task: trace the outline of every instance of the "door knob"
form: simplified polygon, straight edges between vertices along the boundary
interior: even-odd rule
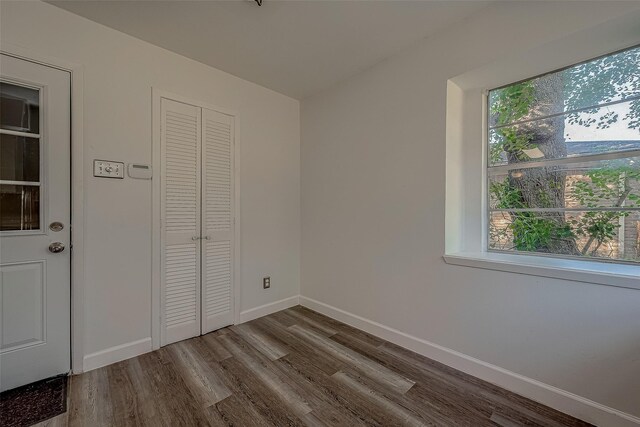
[[[50,230],[57,232],[61,231],[64,227],[64,226],[61,222],[57,221],[53,222],[49,225]]]
[[[50,244],[48,248],[51,253],[59,253],[64,251],[65,247],[65,246],[63,243],[59,242],[54,242]]]

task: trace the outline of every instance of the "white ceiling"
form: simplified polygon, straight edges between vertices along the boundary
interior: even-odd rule
[[[220,1],[76,1],[52,1],[50,3],[92,20],[180,54],[298,99],[311,95],[367,68],[417,41],[467,17],[486,5],[486,1],[462,1],[458,0],[436,1],[285,1],[265,0],[261,8],[252,0]]]

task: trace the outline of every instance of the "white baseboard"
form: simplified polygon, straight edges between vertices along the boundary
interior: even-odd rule
[[[389,327],[304,296],[300,296],[299,301],[301,305],[408,349],[466,373],[484,380],[595,425],[628,427],[640,425],[640,418],[606,406],[558,388],[507,370],[456,351],[405,333]]]
[[[83,368],[85,372],[112,364],[124,360],[152,351],[152,343],[151,336],[143,339],[101,350],[101,351],[86,355],[83,359]]]
[[[286,298],[281,300],[266,304],[247,310],[240,312],[240,323],[248,322],[249,321],[295,306],[299,304],[299,296],[297,295],[292,297]]]
[[[151,337],[143,339],[109,348],[84,356],[83,361],[83,370],[84,372],[99,368],[149,352],[153,350]],[[294,296],[247,310],[240,313],[240,324],[245,322],[282,310],[295,306],[299,304],[299,295]]]

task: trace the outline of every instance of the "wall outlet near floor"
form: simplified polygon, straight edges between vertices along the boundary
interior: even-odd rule
[[[267,289],[270,288],[271,284],[271,280],[270,277],[264,277],[263,280],[263,289]]]

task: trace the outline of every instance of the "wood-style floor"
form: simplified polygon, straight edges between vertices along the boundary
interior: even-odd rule
[[[177,343],[147,354],[71,378],[68,412],[40,425],[109,426],[145,425],[152,426],[228,426],[373,426],[427,425],[444,426],[580,426],[588,424],[460,372],[302,307],[298,306],[243,324]]]

